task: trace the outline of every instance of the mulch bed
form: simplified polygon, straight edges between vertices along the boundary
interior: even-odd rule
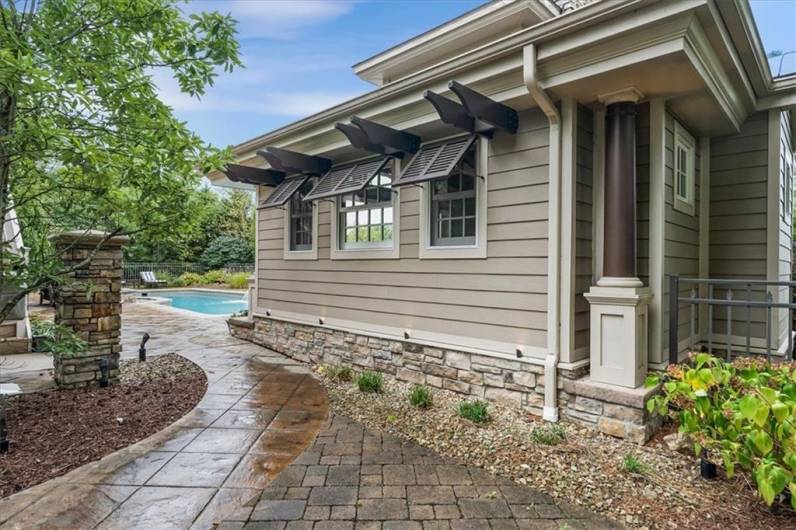
[[[10,399],[7,417],[11,451],[0,455],[0,498],[51,479],[145,438],[168,426],[191,410],[204,395],[208,382],[201,368],[179,355],[170,354],[152,358],[145,363],[122,361],[120,368],[120,384],[105,388],[88,388],[68,390],[54,390],[21,395]]]
[[[607,436],[579,424],[563,421],[559,424],[564,439],[551,446],[532,435],[536,429],[548,429],[547,424],[515,407],[489,403],[490,422],[480,426],[457,416],[456,409],[461,400],[474,398],[439,389],[433,389],[433,406],[425,410],[412,407],[407,398],[411,386],[386,375],[383,393],[365,394],[358,391],[355,383],[334,380],[323,369],[319,369],[334,412],[351,418],[371,428],[409,439],[462,463],[474,465],[619,521],[629,527],[655,529],[735,530],[796,528],[796,513],[781,505],[772,510],[768,509],[740,475],[731,481],[723,477],[709,481],[700,478],[697,460],[690,454],[682,454],[671,450],[661,442],[662,433],[643,447]],[[639,470],[629,471],[624,463],[630,455],[640,462]],[[674,431],[674,426],[666,426],[665,432]]]

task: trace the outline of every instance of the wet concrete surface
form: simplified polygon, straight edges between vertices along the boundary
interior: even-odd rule
[[[60,477],[0,501],[0,529],[58,528],[149,529],[209,528],[228,518],[247,518],[263,490],[312,443],[328,415],[326,392],[305,366],[263,348],[230,337],[223,318],[193,317],[189,314],[168,308],[125,305],[123,339],[126,352],[137,351],[137,342],[145,331],[152,336],[147,349],[150,355],[176,351],[200,365],[208,376],[208,392],[195,409],[180,421],[148,439]]]

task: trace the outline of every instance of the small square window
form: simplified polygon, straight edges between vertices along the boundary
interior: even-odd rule
[[[695,152],[696,144],[694,138],[679,123],[675,121],[674,142],[674,164],[673,171],[674,209],[690,215],[695,215]]]

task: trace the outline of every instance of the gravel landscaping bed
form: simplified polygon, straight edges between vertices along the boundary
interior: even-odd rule
[[[0,455],[0,498],[53,478],[147,437],[166,427],[190,411],[203,396],[208,385],[202,368],[175,353],[151,358],[145,363],[123,359],[120,366],[120,383],[106,388],[88,388],[46,391],[20,395],[10,399],[7,417],[11,451]]]
[[[698,463],[694,457],[670,450],[659,435],[643,447],[604,435],[581,425],[565,421],[559,422],[560,430],[512,406],[489,403],[490,421],[481,427],[456,415],[456,408],[465,397],[448,391],[433,388],[433,407],[421,410],[410,405],[407,397],[412,386],[385,376],[384,392],[364,394],[357,389],[356,383],[335,381],[318,369],[329,395],[333,411],[349,417],[370,427],[414,440],[424,446],[469,465],[475,465],[615,519],[630,527],[723,529],[778,528],[796,528],[796,514],[788,510],[772,511],[765,507],[741,476],[730,482],[725,478],[709,481],[700,478]],[[551,440],[559,443],[547,445]]]

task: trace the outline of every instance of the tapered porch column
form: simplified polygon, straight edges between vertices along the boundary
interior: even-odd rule
[[[637,91],[613,94],[610,101],[606,101],[604,191],[603,277],[585,295],[591,306],[590,354],[591,358],[590,378],[597,382],[635,388],[643,384],[647,369],[648,327],[647,308],[650,292],[638,278],[636,259],[636,113]]]

